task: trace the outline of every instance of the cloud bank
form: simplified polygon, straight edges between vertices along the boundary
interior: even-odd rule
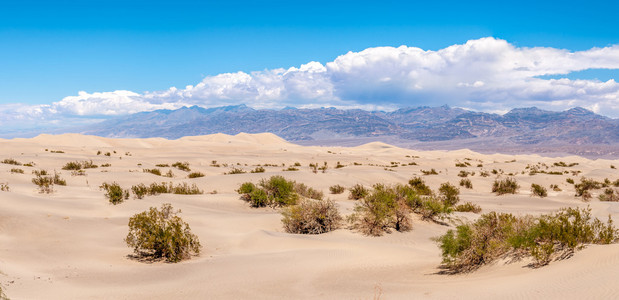
[[[92,93],[81,92],[76,96],[70,96],[48,105],[31,106],[16,104],[0,106],[0,118],[4,124],[22,121],[56,122],[64,118],[83,119],[121,115],[164,108],[172,109],[188,105],[208,107],[243,104],[256,108],[311,107],[332,106],[345,108],[390,109],[401,107],[426,105],[435,106],[444,104],[488,112],[503,112],[515,107],[535,106],[552,110],[562,110],[577,106],[581,106],[611,117],[619,117],[619,84],[612,79],[605,82],[597,80],[543,79],[544,75],[562,75],[589,69],[619,69],[619,45],[573,52],[568,50],[544,47],[517,47],[504,40],[489,37],[470,41],[435,51],[406,46],[369,48],[359,52],[349,52],[325,64],[310,62],[299,67],[283,68],[247,73],[243,72],[229,73],[206,77],[199,83],[181,88],[172,87],[168,90],[139,93],[124,91]]]

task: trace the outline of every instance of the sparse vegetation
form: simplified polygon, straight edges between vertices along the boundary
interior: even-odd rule
[[[287,168],[282,170],[285,171],[299,171],[299,169],[295,167],[291,166],[290,166]]]
[[[199,172],[193,172],[189,174],[188,173],[188,178],[198,178],[206,176],[203,173]]]
[[[492,191],[492,192],[498,194],[496,195],[512,194],[516,194],[519,188],[520,187],[515,179],[511,177],[510,177],[500,180],[495,180],[493,184]]]
[[[8,158],[3,160],[2,159],[1,163],[6,164],[21,166],[23,164],[19,162],[14,159],[10,158]]]
[[[249,171],[252,173],[263,173],[265,172],[265,168],[264,168],[260,166],[257,167],[253,170]]]
[[[558,192],[563,190],[559,187],[559,186],[555,184],[551,184],[550,187],[552,190]]]
[[[574,184],[575,183],[573,179],[571,178],[566,178],[566,182],[570,184]]]
[[[354,200],[358,200],[366,196],[369,192],[369,190],[364,187],[364,186],[360,184],[357,184],[352,187],[349,190],[350,193],[348,198]]]
[[[9,171],[12,173],[24,174],[24,170],[19,168],[13,168]]]
[[[330,186],[329,189],[331,194],[341,194],[345,191],[345,187],[340,185],[332,185],[334,186]]]
[[[184,171],[189,172],[192,170],[189,167],[189,163],[187,162],[177,162],[173,164],[172,163],[172,167],[174,167],[178,169]]]
[[[229,172],[225,173],[227,175],[239,174],[243,174],[247,172],[240,168],[233,167]]]
[[[58,173],[55,173],[54,176],[46,176],[48,175],[47,171],[43,170],[37,171],[36,170],[32,172],[36,177],[32,179],[32,183],[33,183],[39,187],[39,192],[48,194],[54,192],[53,185],[59,185],[64,186],[66,185],[66,181],[60,177]]]
[[[239,194],[243,194],[242,199],[250,203],[251,207],[260,207],[271,206],[273,207],[288,206],[296,204],[299,196],[295,190],[296,182],[287,180],[281,176],[273,176],[268,179],[262,179],[257,186],[248,182],[242,184],[238,190]]]
[[[163,175],[162,174],[160,169],[155,168],[153,169],[143,169],[143,172],[145,173],[149,173],[159,176]]]
[[[170,167],[170,165],[168,164],[156,164],[156,167],[160,167],[161,168],[166,167]]]
[[[591,199],[592,197],[590,190],[599,189],[602,187],[602,183],[595,181],[595,180],[582,177],[580,183],[574,185],[576,193],[575,196],[578,197],[582,197],[583,201],[587,201]]]
[[[6,191],[6,192],[10,191],[10,188],[8,183],[0,183],[0,191]]]
[[[162,258],[170,262],[178,262],[182,260],[190,258],[191,255],[198,255],[201,249],[201,245],[197,236],[191,232],[189,225],[176,215],[181,212],[180,210],[174,211],[171,205],[166,203],[162,205],[161,210],[151,206],[149,210],[135,215],[129,219],[129,232],[125,240],[126,244],[134,249],[134,252],[140,256],[145,256],[155,258]]]
[[[454,210],[460,212],[467,212],[480,213],[482,209],[481,208],[479,205],[469,202],[465,202],[465,203],[458,205],[454,207]]]
[[[294,187],[294,191],[298,194],[304,197],[318,200],[322,200],[324,196],[323,192],[310,187],[307,187],[305,184],[301,183],[295,183]]]
[[[619,191],[616,190],[612,188],[606,188],[603,193],[599,195],[599,199],[600,201],[615,202],[619,202]]]
[[[424,175],[438,175],[437,171],[433,168],[432,169],[428,171],[429,170],[420,170],[423,174]]]
[[[511,214],[491,212],[483,215],[475,222],[458,226],[437,239],[443,255],[443,266],[451,272],[463,272],[472,271],[505,255],[528,255],[534,258],[536,266],[542,266],[557,258],[564,257],[590,243],[605,244],[616,242],[619,233],[612,223],[610,216],[607,224],[591,216],[590,209],[581,209],[565,208],[554,214],[540,216],[535,218],[530,216],[518,217]]]
[[[473,187],[471,180],[467,178],[465,178],[460,180],[459,185],[464,187],[468,189],[472,189]]]
[[[110,184],[104,182],[99,188],[105,190],[105,195],[107,199],[108,197],[109,202],[115,205],[122,203],[125,200],[129,198],[129,191],[125,189],[126,190],[122,189],[118,183],[114,182]]]
[[[537,196],[541,198],[547,197],[547,189],[544,187],[540,185],[533,183],[532,185],[531,183],[531,188],[530,188],[532,195]]]
[[[98,166],[92,162],[92,160],[88,161],[85,161],[81,162],[75,161],[66,163],[62,168],[64,170],[76,170],[93,168],[97,168]]]
[[[303,234],[320,234],[332,231],[338,228],[342,219],[334,202],[330,200],[311,200],[305,199],[296,205],[285,208],[282,212],[283,217],[282,222],[286,231],[290,233]]]
[[[382,185],[375,185],[373,190],[366,196],[361,199],[355,206],[355,212],[348,217],[348,221],[353,229],[357,230],[367,235],[379,236],[393,228],[397,231],[409,231],[412,227],[409,215],[412,211],[410,207],[406,202],[406,198],[396,194],[395,189]]]

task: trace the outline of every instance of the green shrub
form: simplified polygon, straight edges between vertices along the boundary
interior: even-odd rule
[[[271,206],[275,207],[280,206],[287,206],[296,204],[299,197],[299,195],[296,190],[297,183],[293,181],[289,181],[281,176],[273,176],[268,179],[262,179],[257,186],[252,183],[248,182],[242,184],[237,191],[241,194],[243,194],[240,198],[250,203],[252,207],[258,207]]]
[[[155,168],[153,169],[143,169],[143,172],[146,173],[150,173],[155,175],[160,176],[162,175],[160,169]]]
[[[163,204],[160,210],[152,206],[149,210],[135,215],[129,219],[129,231],[125,241],[128,246],[133,248],[135,253],[141,256],[147,256],[155,258],[162,258],[170,262],[178,262],[184,259],[188,259],[192,255],[199,255],[201,247],[198,237],[191,232],[189,225],[176,215],[182,211],[174,211],[170,204]]]
[[[233,167],[228,173],[224,173],[227,174],[243,174],[247,172],[240,168]]]
[[[342,219],[334,202],[330,200],[302,200],[299,204],[285,208],[282,212],[283,217],[282,222],[286,231],[290,233],[303,234],[320,234],[332,231],[338,228]]]
[[[466,203],[455,206],[455,211],[462,212],[469,212],[478,213],[482,210],[480,206],[476,204],[474,204],[470,202],[464,202]]]
[[[534,183],[532,184],[531,185],[531,189],[532,195],[541,197],[542,198],[546,197],[547,195],[547,189],[544,187],[540,185]]]
[[[364,186],[360,184],[357,184],[352,187],[349,190],[350,193],[348,198],[353,200],[357,200],[361,199],[367,195],[369,191]]]
[[[565,208],[554,214],[545,215],[535,218],[530,216],[516,217],[510,214],[492,212],[482,215],[476,222],[457,226],[456,230],[450,230],[444,235],[436,239],[442,251],[444,267],[453,272],[462,272],[474,270],[485,264],[505,255],[520,256],[524,254],[533,257],[537,266],[545,265],[555,257],[564,257],[590,243],[603,244],[613,243],[618,239],[619,231],[614,227],[610,216],[607,223],[591,217],[590,209],[579,209]]]
[[[14,165],[18,165],[19,166],[23,164],[19,162],[14,159],[10,158],[7,159],[5,159],[1,161],[1,163],[6,164]]]
[[[310,187],[307,187],[305,184],[301,183],[295,183],[294,191],[298,194],[304,197],[318,200],[322,200],[324,196],[323,192]]]
[[[464,187],[468,189],[472,189],[473,187],[472,183],[470,179],[465,178],[460,180],[459,185]]]
[[[441,199],[446,206],[453,206],[459,202],[459,193],[460,193],[459,189],[455,186],[447,182],[448,183],[443,183],[439,188],[439,194]]]
[[[203,191],[199,189],[195,183],[190,186],[186,183],[184,182],[182,183],[177,185],[172,188],[172,192],[173,194],[192,195],[199,194],[203,194]]]
[[[332,185],[334,186],[330,186],[329,189],[331,194],[340,194],[344,192],[346,188],[340,185]]]
[[[237,191],[240,194],[247,194],[251,193],[254,189],[257,189],[256,185],[250,182],[245,182],[244,184],[243,182]]]
[[[410,179],[408,183],[414,189],[417,194],[422,195],[430,195],[432,194],[432,190],[425,184],[424,180],[420,177],[415,177],[411,179]]]
[[[514,178],[509,177],[502,180],[495,180],[493,184],[492,191],[498,195],[509,194],[516,194],[520,186],[519,186]]]
[[[140,199],[141,199],[146,195],[148,194],[148,187],[142,183],[139,184],[131,187],[131,191],[133,192],[135,198]]]
[[[433,168],[432,169],[428,171],[429,170],[419,170],[425,175],[438,175],[437,171]]]
[[[615,202],[619,202],[619,193],[618,191],[611,188],[606,188],[603,193],[599,195],[599,200],[602,201]]]
[[[188,178],[198,178],[206,176],[203,173],[199,172],[193,172],[189,174],[188,173]]]
[[[253,170],[249,171],[252,173],[264,173],[265,171],[265,169],[263,167],[259,166],[257,167]]]
[[[127,190],[123,190],[120,186],[120,185],[115,182],[114,183],[110,184],[104,182],[100,187],[102,189],[106,191],[106,195],[105,193],[106,198],[108,198],[109,202],[115,205],[122,203],[125,200],[129,198],[129,191]]]
[[[82,168],[82,167],[81,163],[77,162],[69,162],[65,164],[62,168],[64,170],[78,170]]]
[[[575,196],[578,197],[582,197],[583,200],[586,201],[590,200],[591,198],[590,190],[599,189],[602,187],[602,183],[595,181],[595,180],[582,177],[580,183],[574,185],[576,192]]]
[[[172,167],[175,167],[179,169],[180,170],[188,172],[192,170],[189,167],[189,163],[187,162],[177,162],[173,164],[172,163]]]
[[[410,217],[411,210],[405,199],[399,198],[397,193],[391,188],[381,185],[375,185],[374,190],[355,204],[354,213],[348,217],[348,221],[353,229],[357,230],[367,235],[375,236],[379,236],[393,228],[398,231],[409,231],[412,227]]]
[[[266,206],[271,204],[271,202],[269,198],[269,196],[266,191],[260,188],[256,188],[247,194],[243,196],[243,199],[249,202],[252,207],[266,207]]]

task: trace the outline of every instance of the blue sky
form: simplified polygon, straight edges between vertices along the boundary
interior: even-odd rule
[[[374,89],[362,89],[357,93],[350,93],[340,86],[354,76],[333,75],[328,64],[351,51],[357,54],[368,48],[401,45],[435,51],[474,40],[487,42],[486,37],[505,44],[496,51],[520,52],[536,47],[572,53],[606,47],[611,50],[603,63],[589,61],[571,69],[552,68],[551,74],[537,72],[534,78],[607,81],[617,76],[614,44],[619,44],[619,4],[615,1],[521,1],[510,3],[498,1],[432,1],[221,1],[25,1],[0,1],[0,106],[4,114],[27,113],[49,109],[43,117],[51,121],[56,116],[112,115],[130,113],[135,110],[119,111],[95,105],[100,112],[75,109],[58,113],[59,107],[66,108],[68,104],[55,104],[68,97],[79,97],[79,102],[100,101],[118,90],[134,92],[118,96],[123,99],[138,99],[154,105],[147,108],[177,107],[182,104],[209,106],[247,101],[250,106],[269,107],[325,105],[387,108],[435,103],[489,111],[498,111],[537,103],[562,109],[574,104],[592,108],[597,104],[616,108],[610,115],[619,117],[619,103],[617,99],[605,104],[575,98],[566,92],[542,91],[516,97],[505,97],[493,106],[491,90],[475,93],[455,102],[439,101],[448,95],[427,90],[428,83],[416,85],[410,81],[389,85],[380,84]],[[227,94],[188,92],[186,85],[196,87],[206,79],[205,86],[215,90],[230,83],[222,83],[218,75],[242,71],[263,85],[250,87],[260,91],[273,78],[257,80],[251,72],[269,73],[276,69],[297,67],[317,61],[331,72],[326,87],[313,87],[324,92],[304,94],[285,85],[286,93],[269,98],[263,95],[247,98],[248,92]],[[489,89],[487,81],[462,82],[454,79],[454,85],[461,87],[484,86]],[[185,91],[166,98],[160,95],[172,87]],[[397,82],[396,72],[375,82]],[[606,93],[616,98],[614,86]],[[503,87],[499,95],[511,92]],[[238,76],[226,80],[238,82]],[[382,71],[381,65],[372,66]]]

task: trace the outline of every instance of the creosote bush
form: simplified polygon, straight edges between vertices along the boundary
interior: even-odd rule
[[[511,194],[516,194],[520,186],[518,185],[516,180],[511,177],[510,177],[500,180],[495,180],[493,184],[492,191],[492,192],[498,194],[496,195]]]
[[[198,255],[201,249],[201,245],[197,236],[191,232],[189,225],[176,215],[182,211],[179,210],[175,211],[169,203],[162,204],[161,211],[155,207],[151,207],[149,210],[135,215],[129,219],[129,232],[125,240],[126,244],[134,249],[135,253],[141,256],[146,256],[154,258],[162,258],[169,262],[178,262],[182,260],[190,258],[191,255]]]
[[[369,192],[364,186],[360,184],[357,184],[352,187],[349,190],[350,193],[348,198],[353,200],[357,200],[361,199],[366,196]]]
[[[414,189],[417,194],[422,195],[430,195],[432,194],[432,190],[425,184],[424,180],[420,177],[415,177],[411,179],[410,179],[408,183]]]
[[[471,180],[467,178],[465,178],[460,180],[459,185],[464,187],[468,189],[472,189],[473,187]]]
[[[114,182],[110,184],[104,182],[100,187],[100,189],[102,189],[106,191],[105,195],[107,199],[108,197],[109,202],[115,205],[122,203],[125,200],[129,198],[129,191],[127,190],[123,190],[118,183]]]
[[[277,207],[294,205],[300,197],[296,189],[297,183],[293,181],[286,180],[283,176],[273,176],[268,179],[262,179],[258,185],[249,182],[243,183],[237,191],[240,194],[242,194],[242,199],[250,203],[251,207],[263,207],[268,206]]]
[[[188,178],[198,178],[206,176],[203,173],[199,172],[193,172],[189,174],[188,173]]]
[[[282,222],[286,231],[290,233],[303,234],[320,234],[335,230],[339,227],[342,219],[333,200],[315,200],[303,199],[299,204],[285,208],[282,212],[283,217]]]
[[[178,169],[183,171],[190,172],[191,170],[189,167],[189,163],[187,162],[177,162],[173,164],[172,163],[172,167],[178,168]]]
[[[332,185],[334,186],[330,186],[329,189],[331,194],[341,194],[345,191],[345,187],[340,185]]]
[[[448,183],[443,183],[439,188],[439,194],[441,199],[446,206],[452,206],[456,205],[459,201],[459,194],[460,192],[458,188],[451,184],[447,182]]]
[[[544,187],[540,185],[534,183],[532,184],[531,185],[531,189],[532,195],[537,196],[542,198],[547,197],[547,189]]]
[[[518,217],[511,214],[493,212],[482,215],[476,222],[461,225],[436,239],[442,251],[443,259],[443,267],[452,272],[463,272],[472,271],[505,255],[519,256],[524,255],[531,256],[535,261],[535,266],[544,266],[553,260],[568,256],[576,250],[583,248],[585,244],[607,244],[616,242],[619,232],[614,226],[610,217],[606,223],[591,217],[591,209],[565,208],[556,213],[534,217],[530,216]]]
[[[478,213],[482,210],[480,206],[476,204],[469,202],[465,202],[465,203],[458,205],[454,207],[454,210],[460,212],[469,212]]]

